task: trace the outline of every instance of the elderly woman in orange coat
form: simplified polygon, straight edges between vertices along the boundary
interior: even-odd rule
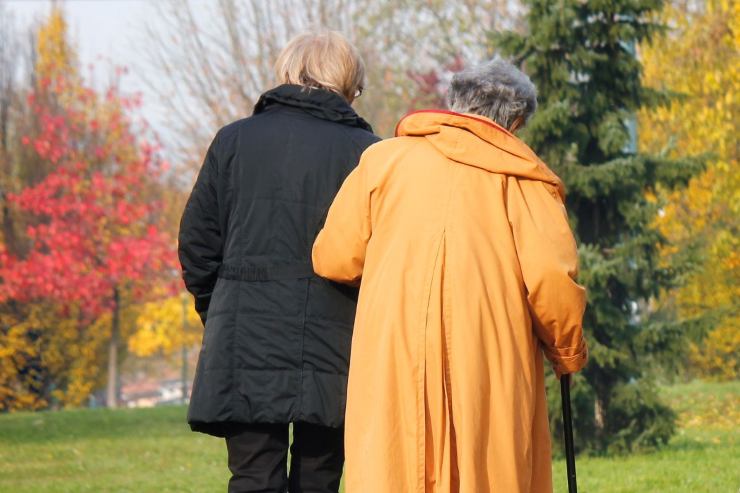
[[[564,190],[560,179],[513,132],[522,126],[537,107],[535,89],[528,77],[507,62],[498,59],[455,75],[448,93],[452,111],[415,112],[400,121],[395,137],[367,148],[357,168],[348,176],[335,200],[313,248],[314,269],[320,275],[339,282],[361,285],[350,363],[346,417],[346,492],[351,493],[459,492],[464,493],[539,493],[551,491],[551,449],[545,394],[543,352],[558,374],[577,372],[584,366],[588,354],[581,330],[586,291],[576,283],[577,251],[564,206]]]

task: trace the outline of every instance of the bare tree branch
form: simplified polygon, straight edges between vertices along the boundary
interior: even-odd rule
[[[176,147],[176,160],[186,164],[191,171],[197,168],[207,143],[217,128],[231,121],[248,115],[260,94],[274,85],[273,64],[278,52],[293,35],[310,28],[328,28],[341,31],[357,45],[367,64],[366,92],[356,103],[358,111],[372,122],[381,134],[387,134],[399,116],[406,111],[417,90],[408,74],[440,69],[456,58],[478,59],[492,55],[488,33],[502,24],[510,26],[518,14],[512,0],[271,0],[219,0],[207,15],[203,15],[201,5],[196,11],[189,1],[167,0],[160,5],[159,30],[147,27],[147,70],[142,70],[144,83],[158,94],[172,132],[166,142]],[[208,26],[204,19],[213,20]]]

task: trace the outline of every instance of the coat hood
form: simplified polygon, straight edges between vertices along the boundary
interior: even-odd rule
[[[341,96],[333,92],[325,90],[296,85],[284,84],[268,91],[263,94],[255,105],[254,114],[260,113],[275,105],[281,105],[299,108],[316,117],[338,123],[356,127],[372,132],[372,127],[354,111],[349,103]]]
[[[411,113],[402,119],[396,127],[396,136],[415,136],[424,137],[440,152],[450,160],[492,172],[545,182],[555,187],[563,200],[565,193],[563,183],[555,173],[550,170],[524,142],[491,120],[482,116],[465,114],[439,110],[425,110]]]

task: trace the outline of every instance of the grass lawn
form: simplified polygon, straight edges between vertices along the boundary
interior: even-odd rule
[[[184,422],[185,409],[179,406],[136,410],[88,410],[0,415],[0,493],[155,492],[225,492],[227,476],[225,448],[221,440],[190,432]],[[653,454],[637,454],[616,458],[579,458],[577,462],[580,493],[677,492],[737,493],[740,488],[740,382],[718,384],[694,382],[665,388],[661,391],[679,414],[680,430],[667,447]],[[554,463],[555,493],[567,492],[563,461]]]

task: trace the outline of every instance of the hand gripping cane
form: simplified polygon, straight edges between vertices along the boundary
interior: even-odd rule
[[[572,422],[570,392],[570,374],[563,374],[560,379],[561,389],[562,411],[566,459],[568,486],[569,493],[577,493],[575,458]]]

